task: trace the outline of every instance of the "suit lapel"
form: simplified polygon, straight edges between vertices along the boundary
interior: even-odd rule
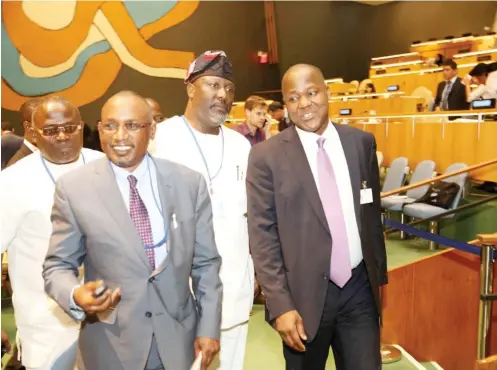
[[[169,265],[171,249],[173,229],[171,224],[172,216],[174,213],[174,190],[171,179],[171,172],[164,168],[159,166],[157,162],[152,158],[156,171],[158,184],[159,194],[164,222],[167,228],[167,237],[166,246],[168,253],[164,261],[152,272],[152,277],[162,272]]]
[[[318,190],[303,147],[294,125],[283,132],[281,140],[286,144],[283,147],[286,155],[293,168],[296,177],[300,182],[306,196],[315,213],[325,229],[330,233],[329,228],[319,195]]]
[[[96,163],[95,172],[96,174],[94,184],[97,191],[103,203],[117,224],[124,240],[128,241],[127,245],[133,249],[137,254],[139,258],[152,273],[152,268],[144,250],[141,240],[137,232],[126,207],[116,181],[113,171],[107,158],[102,158]]]
[[[333,124],[337,130],[343,149],[347,163],[350,177],[353,196],[356,219],[359,231],[361,230],[360,213],[360,194],[361,184],[360,165],[358,153],[357,151],[359,147],[356,143],[353,135],[350,136],[351,130],[346,130],[345,127],[339,124]]]

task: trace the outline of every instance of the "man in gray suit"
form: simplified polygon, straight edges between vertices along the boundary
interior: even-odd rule
[[[345,125],[336,125],[330,122],[328,114],[328,91],[321,70],[311,65],[295,65],[287,71],[282,82],[282,92],[291,121],[295,124],[275,137],[253,147],[250,155],[247,178],[249,235],[256,273],[266,299],[267,319],[283,339],[286,370],[324,370],[331,346],[337,370],[372,370],[381,368],[379,322],[381,310],[379,287],[387,283],[386,254],[381,218],[379,176],[375,139],[371,134]]]
[[[206,184],[201,175],[180,165],[164,160],[151,158],[147,153],[148,141],[155,135],[155,125],[150,108],[143,98],[131,92],[121,92],[112,97],[103,107],[99,132],[103,149],[107,156],[60,178],[57,184],[52,216],[53,233],[44,266],[45,289],[64,309],[78,319],[84,320],[79,340],[80,357],[78,361],[78,370],[152,370],[165,369],[184,370],[189,369],[195,357],[202,353],[202,369],[206,369],[219,349],[222,289],[219,273],[221,262],[215,243],[212,221],[212,210]],[[86,285],[81,285],[77,277],[78,268],[84,263]],[[194,299],[189,286],[190,276],[193,283]],[[106,288],[101,296],[99,291]]]

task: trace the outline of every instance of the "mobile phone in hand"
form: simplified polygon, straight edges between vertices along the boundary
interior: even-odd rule
[[[94,292],[94,297],[97,298],[101,297],[108,289],[108,286],[105,284],[103,284],[97,288]]]

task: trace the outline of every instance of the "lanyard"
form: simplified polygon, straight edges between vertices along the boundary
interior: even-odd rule
[[[162,246],[167,242],[169,229],[167,224],[166,219],[157,199],[153,185],[151,173],[150,168],[150,156],[146,153],[147,169],[148,175],[151,189],[155,204],[162,218],[164,226],[165,236],[156,244],[149,246],[144,245],[144,249],[154,249]],[[109,159],[109,165],[113,174],[115,179],[115,173],[111,165],[111,161]],[[157,173],[157,166],[156,171]]]
[[[48,168],[47,164],[43,156],[43,155],[40,154],[40,158],[45,170],[55,186],[56,182],[54,177],[51,172]],[[86,163],[85,159],[84,154],[85,153],[81,152],[81,156],[83,164],[85,164]]]
[[[224,132],[221,125],[219,128],[221,132],[222,140],[222,145],[221,162],[219,167],[217,171],[214,175],[215,176],[211,176],[209,168],[203,152],[193,131],[186,119],[185,116],[181,116],[185,124],[189,130],[191,135],[194,140],[198,150],[201,156],[205,166],[209,180],[209,184],[210,192],[211,196],[213,193],[212,184],[213,180],[217,177],[219,173],[222,168],[224,160]]]

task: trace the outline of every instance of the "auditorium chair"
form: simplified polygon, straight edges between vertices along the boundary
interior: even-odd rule
[[[446,209],[428,204],[420,203],[408,204],[403,207],[402,211],[405,216],[411,217],[417,219],[423,219],[442,214],[448,210],[452,210],[458,207],[465,186],[468,172],[444,179],[443,181],[457,183],[460,188],[450,208]],[[445,174],[460,170],[469,167],[464,163],[454,163],[446,169]],[[431,233],[438,234],[439,230],[439,220],[435,220],[429,222],[429,229]],[[432,250],[438,247],[437,243],[430,241],[430,249]],[[449,219],[454,217],[454,213],[441,218],[444,219]]]
[[[389,212],[398,212],[402,211],[402,207],[406,204],[412,203],[423,196],[428,189],[429,185],[419,187],[410,190],[404,195],[394,195],[381,199],[381,206],[387,213],[387,218]],[[415,184],[432,178],[435,174],[435,162],[431,160],[426,160],[419,163],[412,174],[410,184]],[[406,216],[401,212],[401,223],[404,224]],[[401,230],[400,235],[401,239],[405,239],[405,233]]]
[[[400,157],[393,160],[387,172],[382,188],[382,193],[394,190],[400,188],[404,184],[406,176],[409,170],[408,163],[408,159],[405,157]]]

